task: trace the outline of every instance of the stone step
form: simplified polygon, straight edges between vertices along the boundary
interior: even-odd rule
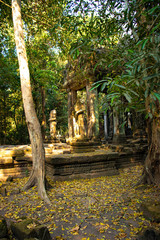
[[[22,168],[16,167],[14,168],[0,169],[0,180],[2,181],[6,180],[9,176],[15,177],[13,178],[26,177],[28,175],[31,170],[31,167],[24,167]]]
[[[1,156],[0,161],[0,165],[4,165],[13,164],[14,160],[13,161],[13,157],[4,157],[2,158]]]

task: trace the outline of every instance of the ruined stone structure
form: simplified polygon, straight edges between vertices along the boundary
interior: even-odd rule
[[[104,66],[100,65],[96,66],[99,60],[104,57],[105,58],[107,53],[105,49],[92,49],[92,46],[89,53],[84,51],[79,50],[79,56],[75,59],[69,56],[69,60],[64,74],[65,78],[64,88],[68,91],[68,122],[69,136],[68,143],[90,141],[96,141],[100,135],[101,142],[105,141],[112,142],[115,144],[126,142],[128,138],[132,136],[133,131],[133,127],[131,121],[132,113],[126,113],[122,106],[125,105],[126,100],[125,98],[121,100],[121,107],[114,107],[108,106],[107,114],[105,111],[102,119],[102,113],[101,113],[99,122],[99,116],[97,100],[97,95],[101,92],[102,99],[105,99],[105,95],[107,94],[107,88],[102,88],[98,84],[98,87],[91,90],[92,84],[96,82],[105,78],[110,70]]]
[[[126,141],[125,126],[124,127],[123,123],[125,119],[124,120],[124,115],[122,111],[120,112],[118,112],[118,110],[114,108],[113,111],[113,137],[112,142],[115,143],[121,143]]]
[[[49,121],[50,123],[50,136],[48,136],[45,142],[50,143],[56,143],[60,142],[59,138],[57,136],[57,132],[56,127],[57,123],[56,116],[56,110],[54,109],[55,110],[51,110],[50,115]]]
[[[99,136],[99,118],[97,102],[97,89],[91,90],[91,86],[94,81],[91,77],[84,80],[83,79],[83,75],[81,82],[76,79],[76,77],[70,78],[70,79],[66,81],[64,85],[67,90],[68,94],[68,120],[69,138],[68,140],[70,143],[78,141],[92,141],[92,142],[97,140]]]
[[[57,125],[56,118],[56,110],[52,110],[50,113],[50,120],[49,118],[50,126],[50,135],[51,139],[57,138],[56,137],[56,123]]]

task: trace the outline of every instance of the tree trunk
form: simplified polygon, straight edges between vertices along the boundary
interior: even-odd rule
[[[42,136],[43,140],[45,140],[45,136],[46,126],[46,122],[45,107],[45,91],[44,87],[41,86],[41,90],[42,104]]]
[[[95,89],[91,91],[91,87],[92,81],[90,84],[89,80],[86,87],[87,101],[87,116],[88,134],[88,138],[93,140],[98,138],[99,136],[99,120],[98,103],[98,99],[97,101],[98,96],[97,89]]]
[[[74,138],[75,134],[74,127],[74,106],[76,101],[77,95],[76,91],[74,90],[69,90],[68,97],[68,121],[69,137],[69,141],[73,139],[71,138]]]
[[[15,39],[17,52],[20,71],[21,89],[24,108],[26,119],[28,129],[32,148],[32,156],[33,164],[31,173],[28,181],[24,187],[24,191],[30,188],[36,184],[38,185],[38,192],[41,198],[45,200],[48,203],[50,203],[46,193],[45,186],[45,153],[42,138],[40,125],[35,111],[34,105],[31,88],[30,77],[26,52],[23,31],[21,15],[21,6],[20,8],[21,0],[12,0],[12,10],[14,29]]]
[[[144,183],[160,185],[160,116],[157,120],[157,118],[153,119],[152,126],[152,130],[151,145],[150,143],[148,154],[145,161],[145,164],[141,182]]]

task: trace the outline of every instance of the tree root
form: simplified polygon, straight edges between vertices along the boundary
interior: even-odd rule
[[[24,191],[28,190],[34,186],[37,185],[38,189],[38,193],[39,195],[42,199],[43,200],[48,204],[51,205],[51,203],[47,195],[45,188],[45,180],[44,182],[41,176],[40,179],[37,179],[37,178],[36,174],[34,170],[32,170],[29,178],[25,185],[24,184],[23,191]],[[48,181],[47,182],[49,185]],[[49,186],[51,186],[50,184]]]
[[[143,174],[142,175],[138,182],[133,185],[132,188],[133,188],[146,183],[146,176],[147,175]]]
[[[23,188],[23,191],[25,191],[31,188],[36,185],[36,180],[34,172],[34,170],[31,171],[31,172],[28,180],[25,184]]]
[[[152,184],[157,185],[154,179],[150,170],[148,169],[150,168],[145,167],[141,177],[137,183],[133,185],[133,188],[143,184],[147,184],[151,185]]]

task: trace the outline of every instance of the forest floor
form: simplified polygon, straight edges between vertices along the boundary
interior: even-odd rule
[[[149,200],[160,201],[160,196],[158,187],[141,185],[140,187],[133,187],[140,177],[142,170],[142,166],[138,166],[120,170],[120,174],[115,176],[110,176],[88,179],[83,179],[68,181],[59,181],[55,182],[48,178],[49,182],[52,186],[47,192],[52,205],[50,206],[45,204],[38,196],[36,187],[35,187],[28,191],[15,194],[17,188],[21,189],[28,178],[19,179],[15,179],[11,182],[6,182],[7,196],[4,197],[0,195],[0,215],[4,215],[9,224],[10,220],[15,222],[20,220],[24,216],[34,219],[47,226],[53,239],[92,240],[106,240],[123,239],[127,240],[132,239],[136,239],[136,235],[145,228],[152,227],[156,229],[160,229],[160,224],[146,220],[139,208],[142,202]]]

